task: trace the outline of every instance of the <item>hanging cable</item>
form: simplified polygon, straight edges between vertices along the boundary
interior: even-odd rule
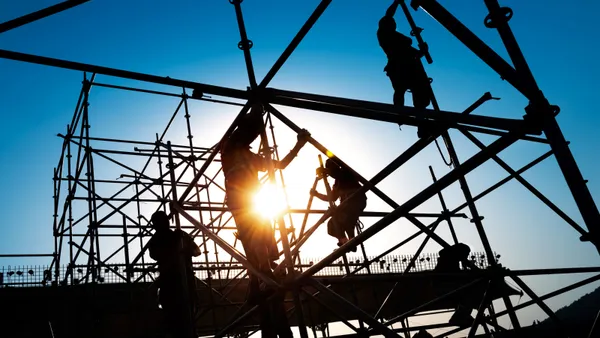
[[[448,167],[451,167],[453,164],[453,162],[451,158],[448,160],[447,160],[442,152],[441,147],[440,148],[437,138],[435,141],[436,146],[443,161]],[[444,140],[446,148],[447,148],[448,151],[448,145]]]

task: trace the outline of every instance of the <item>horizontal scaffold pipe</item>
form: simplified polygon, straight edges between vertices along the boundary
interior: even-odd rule
[[[218,86],[171,78],[129,71],[106,67],[76,62],[24,53],[0,49],[0,58],[56,67],[117,77],[140,81],[184,88],[191,88],[201,91],[202,93],[240,99],[249,99],[250,94],[246,91]]]
[[[321,95],[281,90],[271,88],[267,90],[267,97],[270,103],[299,108],[309,109],[357,117],[395,123],[401,123],[409,125],[418,126],[424,117],[453,127],[460,124],[467,128],[471,126],[489,128],[507,131],[524,130],[525,121],[521,120],[469,114],[446,111],[437,111],[430,109],[418,109],[411,107],[399,107],[389,104]],[[528,130],[526,134],[541,134],[541,132]]]
[[[459,213],[451,215],[447,215],[435,213],[409,213],[410,216],[416,217],[439,218],[450,217],[467,218],[466,214],[462,213]],[[199,208],[197,205],[187,205],[182,208],[185,210],[215,211],[220,212],[230,210],[226,207],[207,207],[203,206]],[[305,209],[289,209],[283,213],[302,214],[325,214],[328,210],[320,209],[313,209],[309,210]],[[387,216],[390,212],[367,211],[363,211],[359,216],[368,217],[383,217]]]

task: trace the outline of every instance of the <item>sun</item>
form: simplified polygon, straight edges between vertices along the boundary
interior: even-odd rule
[[[261,216],[267,219],[274,219],[282,214],[287,208],[286,199],[284,194],[282,188],[272,183],[267,183],[262,185],[259,191],[254,195],[253,200],[254,211],[258,213]]]

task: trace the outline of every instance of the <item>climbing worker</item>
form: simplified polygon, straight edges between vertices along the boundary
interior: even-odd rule
[[[306,130],[302,130],[297,136],[297,143],[287,156],[280,161],[276,161],[252,152],[249,147],[264,129],[264,123],[262,117],[264,111],[262,105],[255,104],[228,138],[221,146],[221,160],[225,178],[226,204],[236,223],[237,235],[241,242],[249,262],[262,273],[275,280],[272,268],[275,260],[279,259],[279,254],[271,225],[253,210],[253,197],[258,191],[260,187],[258,172],[268,170],[269,160],[275,169],[285,169],[306,143],[310,135]],[[284,311],[270,311],[274,319],[271,324],[261,320],[261,328],[263,337],[271,336],[274,329],[282,337],[291,337],[291,331]],[[278,305],[264,304],[264,299],[270,290],[261,294],[259,279],[250,272],[249,302],[255,304],[261,304],[261,314],[269,313],[265,308],[278,306],[283,309],[283,296],[277,298]]]
[[[466,261],[470,253],[470,247],[463,243],[459,243],[443,249],[439,252],[439,257],[435,268],[434,269],[435,272],[450,273],[455,273],[461,271],[460,263]],[[471,309],[463,304],[459,301],[456,309],[449,321],[450,324],[462,327],[463,326],[470,326],[474,320],[471,314]],[[439,284],[443,287],[443,281]]]
[[[193,319],[198,306],[198,301],[196,289],[196,279],[194,275],[192,264],[192,258],[200,255],[200,250],[191,237],[185,232],[181,230],[171,230],[168,215],[162,211],[156,211],[151,218],[151,224],[155,232],[148,243],[149,256],[156,261],[160,275],[157,283],[160,289],[159,294],[159,301],[165,312],[168,329],[175,338],[185,338],[196,337]]]
[[[337,246],[342,246],[351,239],[355,237],[355,231],[360,215],[366,207],[367,198],[365,193],[353,194],[361,188],[361,186],[352,173],[348,170],[335,163],[333,159],[329,157],[325,164],[325,168],[319,167],[317,170],[317,176],[327,175],[333,177],[335,182],[331,190],[330,196],[320,193],[311,188],[310,194],[324,201],[334,202],[340,198],[341,205],[334,213],[327,226],[328,234],[338,239]],[[357,248],[354,247],[349,250],[356,252]]]
[[[403,107],[405,101],[404,97],[407,90],[411,90],[413,101],[413,107],[420,109],[425,109],[429,104],[431,100],[431,89],[428,77],[421,62],[422,53],[418,50],[412,47],[412,39],[399,32],[396,31],[396,23],[394,18],[397,8],[400,3],[399,0],[394,0],[393,4],[388,8],[385,15],[379,22],[379,27],[377,31],[377,36],[379,44],[389,60],[384,69],[391,82],[395,92],[393,99],[394,105]]]

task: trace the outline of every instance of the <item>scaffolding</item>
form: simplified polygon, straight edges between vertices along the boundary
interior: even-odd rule
[[[250,270],[268,284],[288,290],[292,303],[287,315],[294,319],[301,337],[307,338],[309,328],[314,335],[330,336],[328,324],[310,320],[308,300],[316,301],[358,335],[394,337],[424,328],[449,328],[441,336],[464,333],[472,338],[476,333],[508,330],[497,319],[508,315],[512,329],[522,328],[517,310],[536,305],[557,324],[557,328],[567,335],[554,312],[546,305],[545,300],[600,279],[599,267],[513,270],[501,265],[488,240],[476,202],[511,180],[518,181],[598,250],[600,215],[555,118],[560,109],[550,104],[538,87],[508,24],[513,10],[499,5],[497,0],[483,0],[490,12],[485,21],[486,27],[498,30],[513,64],[509,64],[435,0],[411,1],[412,9],[426,11],[529,101],[524,119],[510,119],[471,114],[480,106],[494,97],[488,92],[462,112],[442,111],[433,96],[432,109],[421,110],[382,103],[269,88],[271,81],[332,1],[322,0],[263,79],[257,83],[251,56],[252,41],[248,38],[243,19],[241,0],[229,0],[235,10],[249,83],[247,91],[4,50],[0,50],[0,57],[84,72],[82,86],[72,119],[64,133],[59,134],[63,141],[59,162],[54,171],[54,215],[53,230],[55,251],[49,267],[30,267],[1,271],[0,276],[6,281],[10,272],[18,271],[27,278],[26,285],[40,282],[57,287],[78,284],[118,283],[152,283],[156,277],[155,262],[147,257],[147,243],[152,233],[148,216],[159,209],[174,214],[175,227],[190,233],[202,250],[201,260],[193,262],[197,277],[210,289],[207,309],[202,313],[217,322],[214,308],[218,302],[228,301],[228,295],[222,293],[226,286],[242,283]],[[219,146],[235,128],[239,120],[256,101],[266,107],[265,126],[259,151],[274,160],[280,157],[274,124],[278,124],[289,133],[298,133],[303,129],[274,106],[292,107],[409,126],[422,126],[425,119],[437,129],[429,136],[421,138],[369,180],[336,156],[337,161],[352,172],[362,185],[360,192],[371,192],[391,207],[391,212],[366,211],[360,216],[376,219],[373,224],[361,230],[357,236],[326,257],[316,260],[301,257],[301,248],[336,209],[314,209],[311,196],[305,209],[288,209],[273,222],[280,250],[280,269],[286,269],[289,277],[282,281],[271,280],[248,263],[234,233],[236,229],[226,205],[219,151]],[[165,128],[150,141],[95,137],[91,131],[89,96],[96,87],[176,98],[179,102]],[[452,223],[461,218],[470,218],[485,250],[463,263],[468,282],[393,316],[383,312],[400,283],[417,275],[440,279],[457,277],[452,274],[433,273],[437,255],[422,252],[430,240],[445,248],[460,242]],[[377,188],[381,182],[427,147],[439,140],[443,142],[452,170],[438,179],[430,166],[432,184],[401,205]],[[520,175],[551,156],[555,157],[585,223],[585,228],[577,223]],[[208,145],[195,139],[190,104],[197,101],[240,107],[239,114],[217,144]],[[443,321],[424,326],[410,326],[408,318],[431,313],[432,306],[470,290],[477,294],[476,316],[472,325],[455,327]],[[595,273],[599,275],[543,295],[537,295],[521,278],[525,276],[565,274],[570,273]],[[376,256],[368,254],[368,240],[401,218],[411,223],[419,230]],[[496,155],[517,142],[535,142],[550,147],[547,152],[516,171]],[[490,160],[500,165],[509,175],[476,196],[472,193],[464,176]],[[366,311],[353,292],[341,295],[331,286],[338,282],[350,286],[362,282],[377,283],[392,282],[375,297],[376,311]],[[235,305],[236,311],[226,326],[205,333],[219,337],[233,334],[247,336],[256,329],[235,329],[257,310],[244,303]],[[0,33],[80,4],[87,1],[67,1],[55,6],[0,25]],[[479,148],[479,152],[461,163],[449,133],[450,129],[458,131]],[[407,4],[403,0],[399,2],[426,61],[432,63],[432,57]],[[98,81],[102,75],[171,87],[173,91],[159,91]],[[457,181],[464,195],[464,203],[450,210],[442,192]],[[532,300],[516,305],[511,301],[511,292],[496,292],[508,279]],[[167,136],[175,121],[184,121],[186,141],[174,143]],[[425,238],[413,256],[395,256],[397,250],[424,234]],[[435,196],[439,200],[442,212],[418,213],[412,211]],[[271,169],[261,180],[274,182],[285,190],[284,171]],[[325,145],[310,136],[307,142],[327,157],[335,156]],[[442,238],[436,231],[445,223],[452,234],[450,239]],[[493,135],[497,139],[486,146],[475,134]],[[361,249],[353,258],[347,253],[356,245]],[[120,173],[117,179],[107,179],[106,174]]]

